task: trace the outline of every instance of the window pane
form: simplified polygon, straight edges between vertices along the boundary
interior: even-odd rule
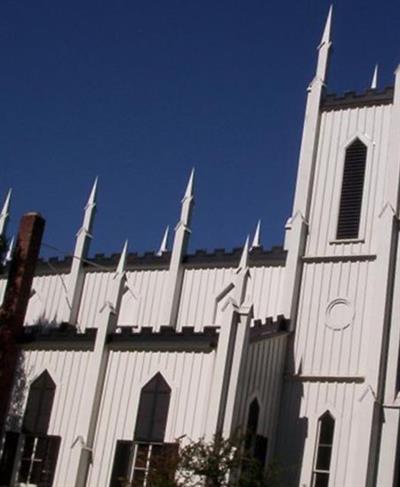
[[[145,445],[141,444],[142,445],[138,445],[136,457],[135,467],[138,468],[146,468],[148,453],[149,445]]]
[[[110,484],[110,487],[121,487],[124,481],[128,480],[129,470],[129,466],[131,455],[131,451],[133,443],[129,441],[118,440],[116,446],[115,454]]]
[[[334,420],[330,414],[328,413],[323,416],[320,421],[320,444],[328,445],[332,445],[333,440],[334,428]]]
[[[325,473],[315,473],[315,479],[314,486],[312,487],[328,487],[329,481],[329,474]]]
[[[317,470],[324,470],[329,471],[330,466],[331,454],[331,450],[332,450],[330,446],[320,446],[318,450],[318,454],[317,458],[316,467]]]
[[[135,470],[134,473],[133,484],[132,482],[133,487],[141,487],[144,485],[145,475],[145,471],[139,470]]]
[[[0,484],[8,485],[10,483],[16,454],[18,445],[19,434],[15,432],[7,432],[5,438],[4,446],[0,466]]]

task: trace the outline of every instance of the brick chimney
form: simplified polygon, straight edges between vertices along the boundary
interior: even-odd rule
[[[34,273],[39,254],[42,237],[46,221],[37,213],[27,213],[21,218],[17,241],[9,272],[3,303],[0,309],[0,426],[0,433],[4,426],[13,385],[14,376],[18,358],[17,340],[22,330],[29,300]]]

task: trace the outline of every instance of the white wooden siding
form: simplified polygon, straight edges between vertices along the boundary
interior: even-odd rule
[[[376,251],[376,237],[373,233],[373,228],[383,204],[383,191],[386,178],[388,141],[389,137],[392,105],[386,105],[334,111],[323,112],[321,116],[321,128],[317,153],[310,218],[309,234],[306,255],[312,256],[319,255],[334,255],[372,253]],[[367,162],[365,176],[363,201],[361,212],[360,236],[365,242],[342,244],[335,244],[329,243],[336,238],[337,220],[346,145],[358,134],[368,146]]]
[[[56,385],[56,390],[49,427],[48,434],[60,436],[61,442],[54,482],[54,487],[72,487],[73,483],[70,473],[76,471],[80,450],[79,442],[73,448],[72,446],[78,434],[77,428],[80,409],[86,405],[82,403],[82,399],[91,352],[83,351],[47,351],[35,350],[24,352],[24,366],[27,382],[27,390],[31,382],[47,368]]]
[[[172,390],[171,395],[165,441],[170,442],[185,434],[190,438],[197,439],[205,434],[206,413],[208,409],[210,386],[215,353],[173,352],[146,352],[112,351],[110,355],[103,396],[100,408],[99,425],[94,446],[94,461],[88,484],[93,487],[106,487],[109,483],[114,456],[115,446],[118,439],[132,440],[134,431],[141,388],[158,372],[162,373]]]
[[[55,275],[35,276],[32,285],[32,295],[29,301],[25,321],[25,325],[33,325],[39,322],[58,323],[62,322],[65,318],[68,307],[67,294],[68,278],[68,274],[53,274]]]

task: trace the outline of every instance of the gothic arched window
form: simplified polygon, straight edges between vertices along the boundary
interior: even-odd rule
[[[41,434],[43,435],[47,433],[56,387],[54,382],[46,369],[31,385],[30,387],[23,423],[23,432],[31,434]]]
[[[365,171],[367,152],[367,148],[361,140],[357,139],[347,147],[345,158],[341,194],[336,238],[339,240],[348,239],[354,239],[359,237],[359,230]]]
[[[330,467],[332,451],[335,423],[334,419],[329,411],[326,411],[320,418],[318,422],[317,441],[314,463],[312,487],[328,487],[329,481]]]
[[[168,413],[171,389],[161,374],[157,373],[142,389],[140,398],[135,432],[134,437],[135,441],[152,443],[157,442],[163,442],[164,438]]]
[[[261,465],[265,465],[268,443],[268,439],[264,436],[257,434],[260,412],[260,406],[258,400],[254,399],[251,403],[249,409],[246,428],[245,448],[250,455],[254,458],[259,461]],[[246,470],[245,464],[242,468]]]
[[[171,390],[161,373],[157,373],[142,389],[140,397],[134,436],[134,441],[117,440],[114,457],[114,462],[109,487],[119,487],[121,483],[120,479],[130,482],[134,485],[148,487],[152,486],[151,471],[155,469],[160,473],[163,468],[163,464],[172,465],[177,461],[178,443],[169,444],[164,442],[170,400]],[[172,469],[164,473],[166,481],[171,481],[175,475]]]

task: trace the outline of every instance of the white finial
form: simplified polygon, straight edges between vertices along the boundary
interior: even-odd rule
[[[2,209],[0,215],[0,236],[5,236],[9,215],[10,203],[12,190],[10,189],[9,189]]]
[[[96,204],[97,190],[98,181],[98,177],[96,177],[90,194],[88,200],[86,207],[92,206],[92,205]]]
[[[375,66],[373,75],[370,88],[373,90],[375,90],[377,89],[378,79],[378,69],[379,67],[377,63]]]
[[[3,264],[5,265],[6,263],[11,261],[12,259],[13,250],[14,246],[14,240],[15,242],[14,235],[11,239],[9,244],[8,247],[6,255],[5,255]]]
[[[123,247],[120,257],[119,262],[117,267],[116,272],[117,275],[121,274],[125,271],[126,265],[127,256],[128,240],[126,240]]]
[[[242,271],[248,267],[248,263],[249,245],[249,236],[247,236],[244,247],[243,248],[241,257],[240,262],[238,267],[238,271]]]
[[[189,198],[193,197],[193,193],[194,177],[195,169],[193,168],[191,172],[190,176],[183,199]]]
[[[319,51],[318,58],[316,74],[316,79],[321,83],[325,84],[326,80],[329,58],[330,49],[331,45],[331,38],[332,16],[333,8],[331,5],[329,11],[324,30],[322,37],[321,42],[318,48]]]
[[[331,40],[332,17],[333,11],[333,5],[331,5],[328,14],[325,26],[320,45],[321,48],[323,44],[330,44]]]
[[[251,250],[255,248],[259,248],[261,246],[260,243],[260,232],[261,220],[259,220],[256,227],[255,233],[253,239],[252,245],[250,249]]]
[[[163,237],[160,247],[157,253],[158,256],[160,256],[168,250],[167,246],[168,240],[169,230],[169,226],[167,226],[165,231]]]

